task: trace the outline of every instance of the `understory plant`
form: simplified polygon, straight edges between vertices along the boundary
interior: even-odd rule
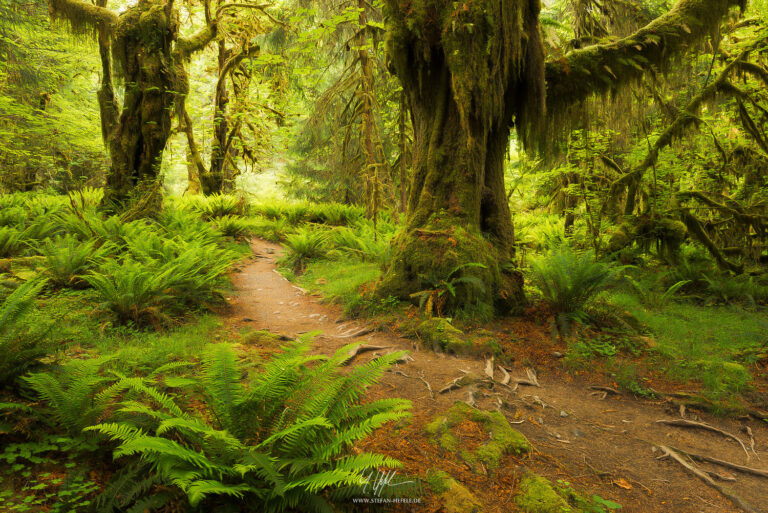
[[[324,257],[327,252],[327,237],[324,231],[310,228],[299,228],[296,233],[287,235],[285,244],[286,248],[286,254],[281,262],[293,270],[298,273],[303,271],[310,260]]]
[[[419,277],[429,288],[410,295],[419,300],[419,309],[423,308],[425,315],[430,316],[436,313],[438,317],[442,316],[446,308],[460,295],[465,298],[464,303],[469,303],[468,299],[472,297],[472,292],[484,293],[486,288],[485,283],[479,278],[466,273],[465,270],[474,268],[487,269],[484,264],[473,262],[456,266],[446,277],[419,275]]]
[[[45,328],[31,322],[30,315],[34,307],[35,301],[45,284],[45,280],[27,281],[21,285],[0,303],[0,388],[10,385],[20,376],[36,365],[38,359],[47,355],[51,349],[50,344],[45,341]]]
[[[583,314],[584,308],[597,294],[604,287],[615,277],[617,271],[609,265],[596,260],[593,251],[580,253],[567,246],[560,246],[537,258],[531,262],[533,283],[538,287],[547,303],[560,320],[565,320]]]
[[[204,353],[202,372],[196,384],[204,400],[204,407],[188,408],[158,388],[139,378],[125,378],[114,385],[131,391],[131,399],[123,402],[113,420],[87,428],[118,443],[113,457],[126,460],[127,468],[143,467],[143,478],[183,494],[197,511],[245,511],[255,503],[264,512],[293,510],[308,511],[332,511],[330,503],[360,493],[373,469],[399,467],[399,462],[383,455],[351,452],[353,444],[388,422],[400,420],[408,415],[409,401],[391,398],[365,403],[360,402],[365,389],[379,378],[386,369],[404,355],[400,352],[382,356],[343,373],[341,367],[348,360],[350,347],[343,348],[330,358],[308,355],[309,340],[289,344],[282,353],[250,375],[247,385],[240,380],[247,371],[232,348],[226,345],[213,345]],[[114,500],[124,486],[110,486],[113,497],[107,498],[121,512],[152,492],[124,494],[128,501]]]

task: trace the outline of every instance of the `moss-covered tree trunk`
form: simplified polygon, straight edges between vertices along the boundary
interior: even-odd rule
[[[158,179],[163,152],[171,130],[171,115],[176,93],[179,89],[175,64],[172,57],[172,46],[178,34],[178,23],[170,3],[144,0],[121,15],[115,31],[113,54],[125,82],[125,92],[122,110],[118,121],[109,137],[109,147],[112,163],[107,178],[103,203],[105,207],[123,206],[133,198],[140,200],[143,213],[155,212],[160,208],[162,196]]]
[[[404,8],[397,0],[390,0],[389,55],[408,97],[414,131],[413,174],[408,203],[407,229],[396,241],[396,255],[378,288],[379,294],[404,297],[429,287],[429,283],[448,278],[459,265],[471,262],[484,264],[459,271],[480,278],[485,286],[463,286],[452,300],[456,305],[494,306],[497,311],[505,312],[523,305],[522,279],[514,267],[514,232],[504,186],[504,163],[509,141],[509,127],[516,121],[524,138],[543,113],[543,55],[538,22],[539,0],[488,0],[470,3],[433,3],[425,1]]]

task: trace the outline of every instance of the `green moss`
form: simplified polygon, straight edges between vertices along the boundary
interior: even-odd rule
[[[449,488],[441,494],[444,501],[444,511],[447,513],[480,513],[482,510],[482,505],[478,499],[463,485],[455,480],[451,479]]]
[[[427,474],[425,480],[433,492],[437,494],[442,494],[450,488],[453,481],[454,481],[449,474],[444,471],[437,469],[431,469]]]
[[[493,355],[500,357],[504,354],[498,340],[486,333],[479,333],[467,338],[462,331],[452,325],[449,319],[435,317],[423,322],[414,330],[423,343],[434,351],[463,355]]]
[[[489,436],[489,441],[482,445],[473,452],[462,450],[458,455],[473,467],[480,462],[488,469],[494,469],[498,467],[502,458],[506,454],[522,454],[530,450],[530,445],[525,436],[511,427],[505,417],[499,412],[487,412],[476,409],[463,402],[456,402],[445,414],[435,417],[425,428],[426,432],[432,436],[435,443],[447,451],[455,452],[459,443],[453,432],[453,428],[465,420],[469,420],[480,424]]]
[[[427,347],[431,347],[434,352],[444,352],[456,354],[462,354],[468,343],[465,339],[462,331],[454,327],[448,319],[442,318],[433,318],[421,323],[416,329],[416,333]]]
[[[448,451],[453,452],[457,450],[458,446],[458,441],[455,436],[448,432],[445,432],[440,436],[439,445],[444,449]]]
[[[560,496],[552,485],[547,479],[532,473],[526,473],[522,478],[518,487],[518,493],[515,498],[516,504],[526,513],[577,513],[580,511],[571,507],[564,498]]]
[[[511,310],[516,311],[523,307],[525,302],[522,290],[522,285],[508,269],[507,263],[498,249],[478,232],[465,229],[466,220],[444,211],[423,218],[420,213],[415,213],[409,221],[409,229],[403,232],[392,241],[396,256],[374,291],[380,297],[394,296],[404,300],[410,300],[412,294],[433,288],[432,284],[453,278],[469,277],[482,283],[482,287],[458,283],[453,294],[447,292],[440,298],[444,301],[443,314],[458,314],[490,317],[494,312],[507,313]],[[453,272],[460,266],[468,263],[475,263],[483,265],[462,268],[458,277]]]
[[[242,341],[246,344],[259,345],[267,347],[278,347],[286,341],[286,337],[272,333],[267,330],[256,330],[245,334]]]

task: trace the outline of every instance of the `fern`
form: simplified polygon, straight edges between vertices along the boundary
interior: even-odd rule
[[[46,404],[45,410],[38,413],[54,420],[71,435],[76,436],[86,427],[93,424],[99,420],[105,408],[105,404],[97,400],[97,395],[112,379],[101,376],[100,369],[109,361],[108,357],[88,360],[73,360],[61,368],[57,374],[45,373],[35,373],[23,378],[23,382],[41,399],[45,400]]]
[[[97,247],[97,240],[81,242],[72,235],[60,236],[46,242],[39,247],[40,254],[45,257],[45,267],[50,283],[57,287],[80,288],[87,284],[82,277],[102,260],[108,251],[108,246]]]
[[[229,345],[211,346],[203,353],[203,371],[198,381],[211,415],[203,417],[185,411],[171,398],[142,380],[123,377],[123,389],[132,390],[139,399],[122,402],[123,421],[96,425],[87,429],[119,442],[113,455],[145,463],[164,485],[176,488],[185,494],[191,506],[202,508],[227,501],[258,500],[263,511],[283,511],[291,508],[309,511],[329,511],[328,493],[364,485],[369,472],[375,468],[399,466],[398,462],[380,454],[349,454],[352,445],[386,423],[406,417],[410,402],[390,399],[362,405],[358,402],[362,394],[402,353],[395,353],[354,368],[349,372],[342,372],[346,348],[327,358],[307,355],[309,339],[287,345],[283,353],[264,365],[248,388],[239,382],[244,370]]]
[[[605,286],[614,278],[616,271],[606,264],[595,261],[594,255],[590,252],[579,254],[567,247],[563,246],[548,253],[532,262],[532,278],[534,283],[541,291],[544,298],[555,312],[559,314],[577,314],[583,311],[584,306]]]
[[[48,354],[51,350],[51,344],[44,339],[46,328],[31,324],[28,320],[30,314],[34,306],[36,298],[45,285],[45,280],[38,280],[25,282],[9,295],[0,305],[0,387],[12,384],[16,379],[37,364],[38,359]]]
[[[305,269],[310,260],[326,257],[327,251],[327,237],[325,233],[316,229],[300,228],[296,233],[287,235],[285,244],[287,251],[281,262],[283,264],[291,268],[296,272],[300,272]]]

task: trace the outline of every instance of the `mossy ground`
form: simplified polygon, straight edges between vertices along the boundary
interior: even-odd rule
[[[515,498],[515,503],[526,513],[576,513],[580,511],[572,508],[561,495],[558,494],[556,490],[547,479],[532,473],[526,473],[521,480],[518,487],[518,492]]]
[[[433,470],[427,473],[426,481],[433,492],[441,497],[443,501],[443,508],[446,513],[478,513],[482,510],[482,506],[479,500],[472,494],[468,488],[453,478],[447,473],[441,470]]]
[[[425,346],[436,352],[442,352],[460,355],[492,355],[500,357],[504,354],[497,340],[488,332],[479,333],[470,337],[454,326],[449,319],[436,317],[421,322],[414,331]]]
[[[459,456],[468,464],[480,472],[480,463],[487,469],[492,470],[498,467],[503,456],[507,454],[522,454],[528,452],[531,447],[525,436],[511,427],[505,417],[499,412],[487,412],[476,409],[463,402],[457,402],[443,415],[439,415],[425,426],[425,430],[440,447],[449,452],[456,452],[462,445],[456,434],[456,429],[459,424],[465,421],[470,421],[478,424],[490,439],[473,451],[464,449],[459,451]]]

